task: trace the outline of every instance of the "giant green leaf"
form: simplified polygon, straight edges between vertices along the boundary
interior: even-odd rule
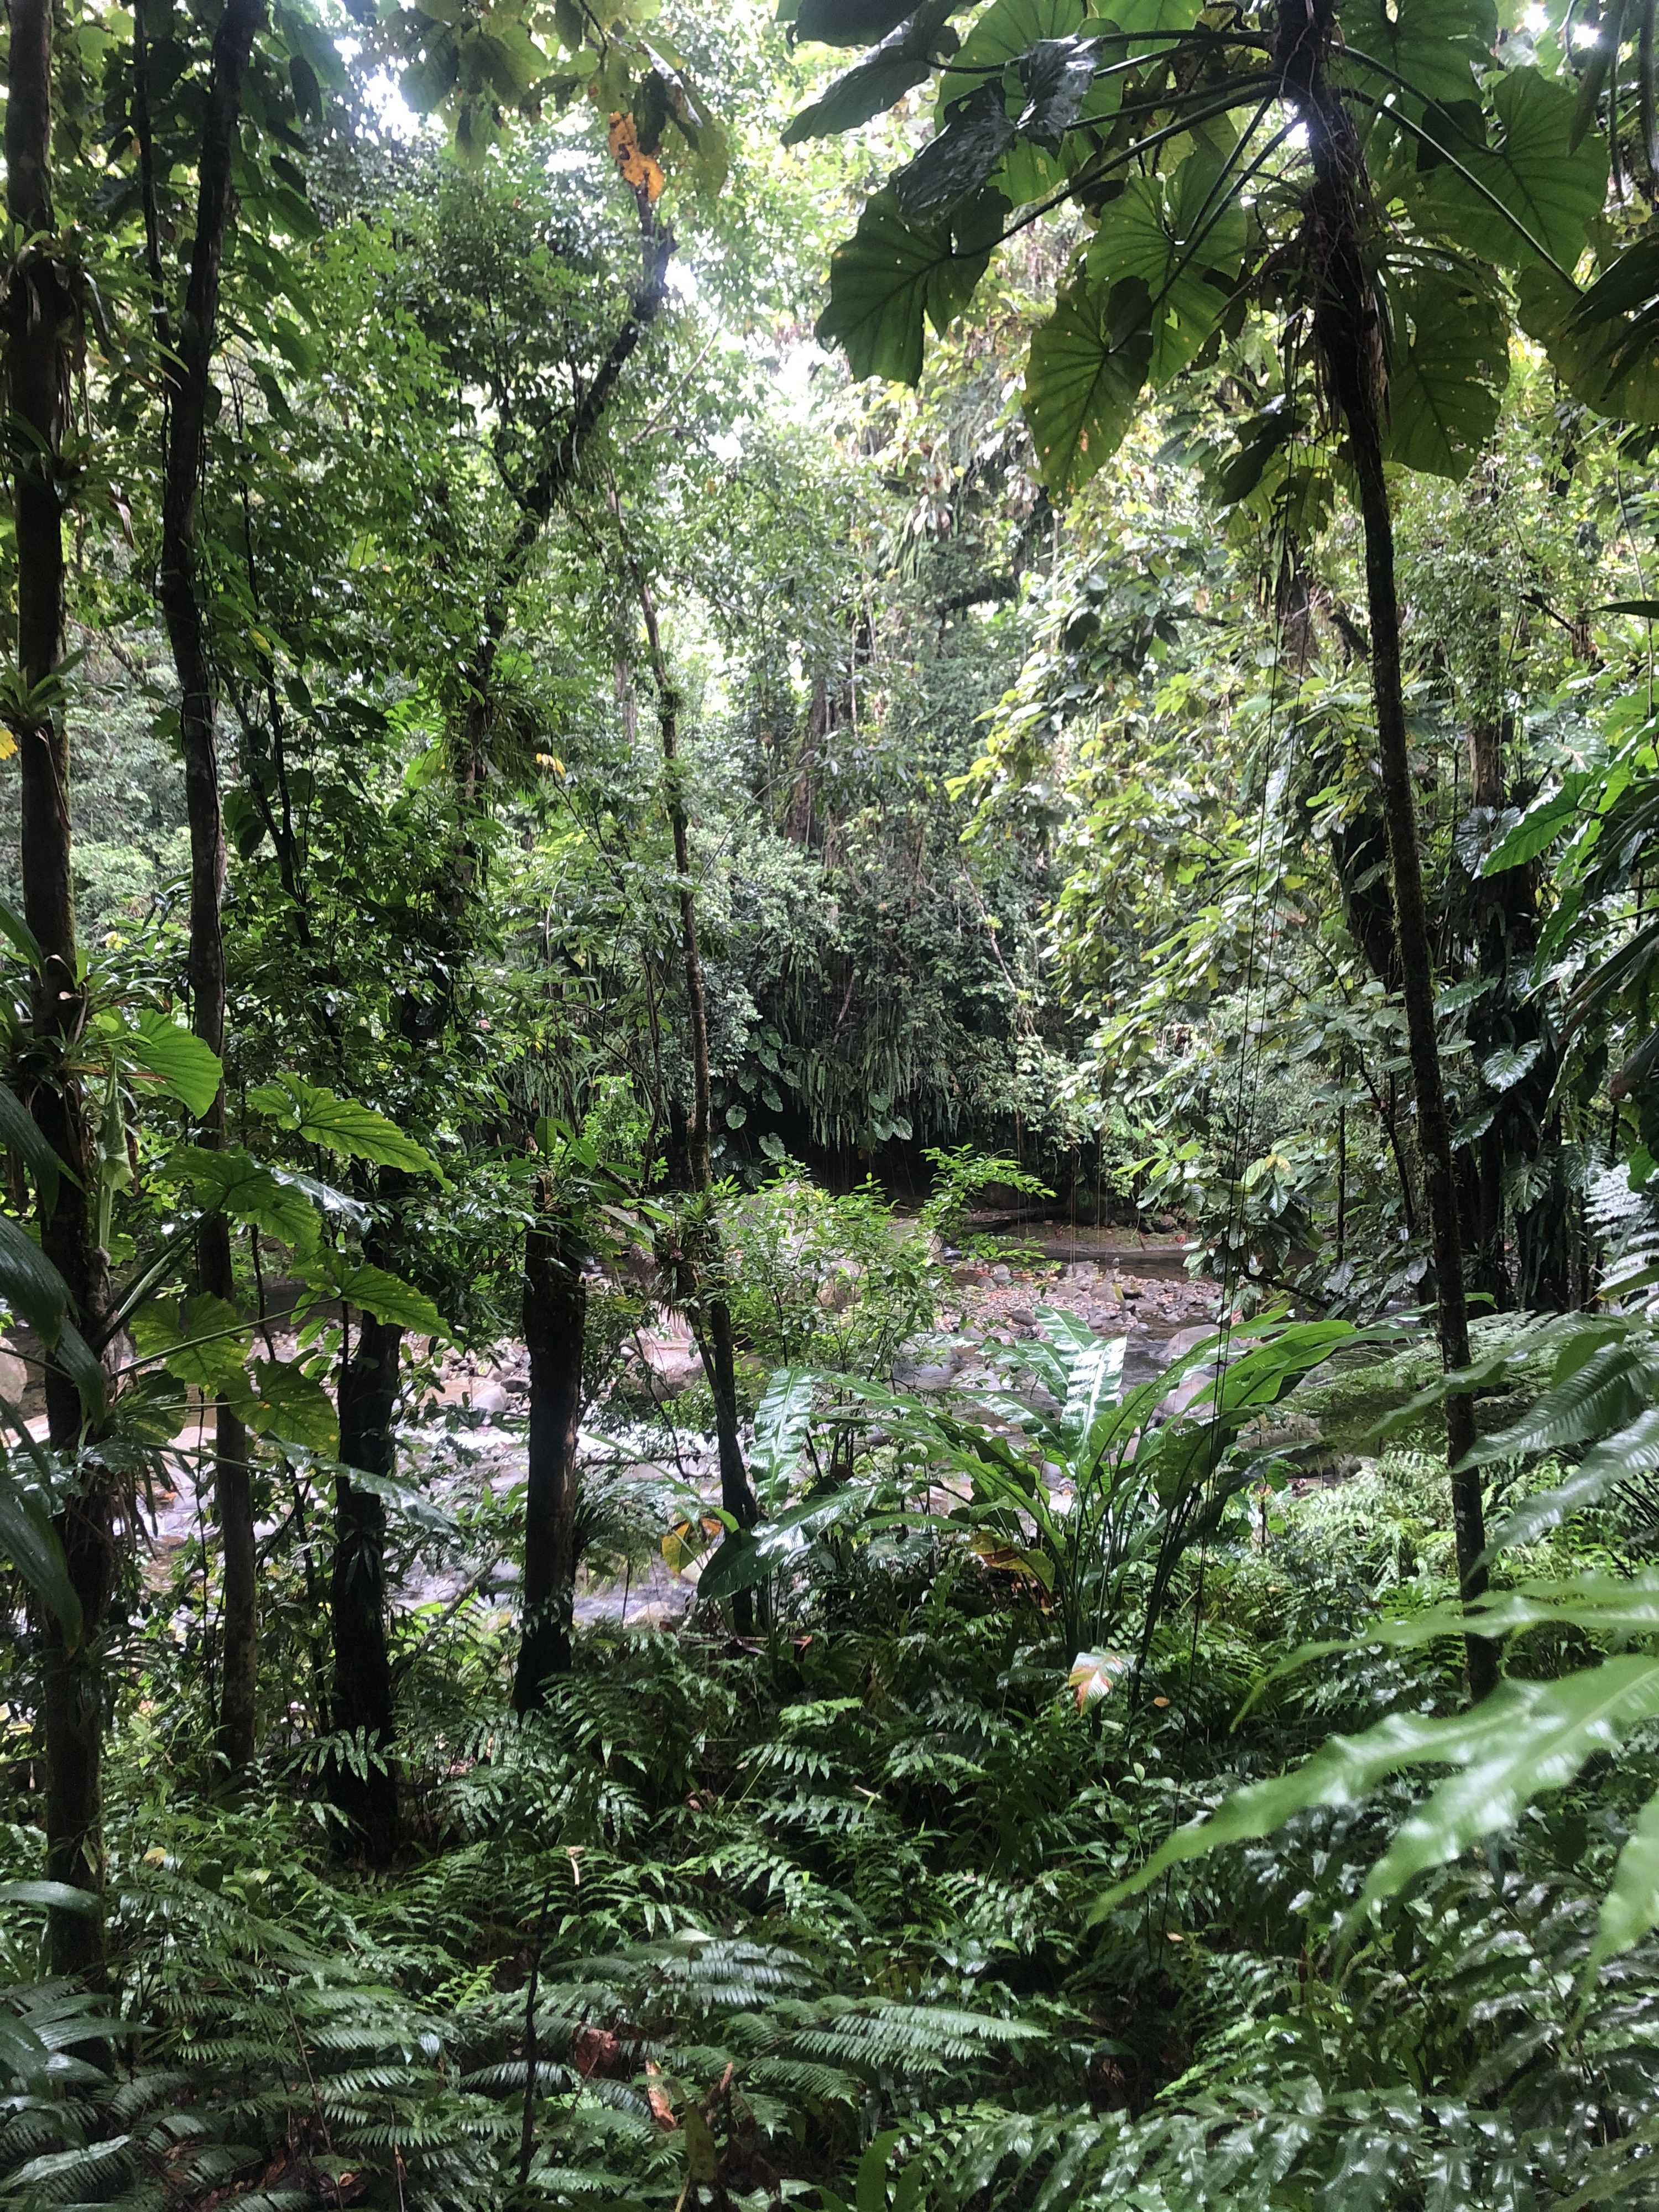
[[[1583,295],[1548,265],[1536,261],[1522,272],[1518,285],[1518,317],[1523,330],[1545,347],[1552,365],[1577,398],[1605,416],[1649,425],[1659,424],[1659,336],[1649,327],[1647,314],[1634,320],[1622,313],[1588,314],[1585,311],[1599,287]]]
[[[1336,63],[1342,77],[1380,101],[1398,93],[1400,79],[1424,104],[1468,102],[1476,95],[1475,69],[1488,62],[1497,37],[1496,11],[1488,0],[1346,0],[1339,12],[1341,42]]]
[[[1475,145],[1448,125],[1443,134],[1447,158],[1430,170],[1425,188],[1428,209],[1458,246],[1506,267],[1522,267],[1544,253],[1569,271],[1583,250],[1589,226],[1602,210],[1607,183],[1607,154],[1599,135],[1572,146],[1574,95],[1566,87],[1525,67],[1501,78],[1492,96],[1497,130],[1490,144]]]
[[[781,136],[786,144],[852,130],[890,106],[931,74],[946,19],[953,9],[954,0],[929,0],[853,69],[840,77],[817,100],[793,117]],[[946,34],[945,47],[954,45],[954,33]]]
[[[382,1323],[429,1336],[443,1336],[446,1333],[442,1318],[430,1299],[397,1276],[372,1264],[363,1263],[338,1269],[335,1283],[342,1297]]]
[[[61,1176],[77,1181],[61,1160],[31,1115],[9,1085],[0,1082],[0,1142],[21,1157],[33,1177],[43,1210],[49,1214],[56,1209]]]
[[[1490,296],[1451,273],[1425,266],[1389,282],[1389,301],[1393,326],[1386,448],[1389,458],[1413,470],[1455,480],[1463,477],[1491,440],[1509,374],[1507,319]]]
[[[1066,39],[1082,29],[1087,13],[1084,0],[995,0],[974,22],[957,54],[940,75],[939,112],[941,124],[983,85],[1002,82],[1010,119],[1020,117],[1030,98],[1014,64],[1044,42]],[[1064,181],[1064,171],[1057,156],[1036,143],[1023,140],[1010,149],[994,182],[1012,205],[1019,206],[1052,192]]]
[[[240,1148],[182,1147],[171,1155],[166,1164],[167,1177],[189,1180],[197,1202],[207,1212],[223,1213],[302,1250],[315,1242],[319,1224],[315,1206],[291,1178],[271,1171]]]
[[[1060,295],[1052,318],[1034,335],[1025,380],[1024,410],[1036,448],[1039,471],[1050,493],[1059,497],[1086,483],[1115,452],[1128,429],[1147,374],[1152,349],[1147,289],[1142,281],[1132,277],[1111,288],[1086,280]]]
[[[1165,383],[1189,362],[1214,331],[1228,302],[1228,288],[1239,275],[1248,234],[1247,218],[1231,179],[1215,154],[1205,148],[1187,157],[1170,179],[1137,176],[1104,210],[1087,258],[1091,276],[1109,288],[1123,278],[1140,278],[1149,294],[1152,338],[1148,375],[1154,385]]]
[[[137,1309],[128,1327],[140,1357],[160,1361],[177,1380],[198,1388],[210,1398],[243,1376],[243,1360],[251,1341],[251,1327],[228,1302],[206,1293],[185,1300],[182,1311],[175,1299],[154,1299]]]
[[[327,1088],[313,1085],[296,1074],[283,1073],[271,1084],[255,1088],[248,1092],[248,1104],[302,1139],[348,1157],[416,1172],[436,1172],[436,1164],[422,1147],[404,1134],[385,1115],[356,1102],[342,1099]]]
[[[223,1077],[220,1061],[210,1048],[163,1012],[150,1008],[139,1015],[136,1024],[121,1030],[118,1041],[122,1057],[131,1066],[150,1076],[163,1092],[181,1101],[193,1115],[204,1115],[216,1097]]]
[[[252,1382],[238,1409],[248,1426],[261,1435],[329,1456],[337,1451],[338,1429],[335,1407],[326,1390],[298,1364],[261,1359],[255,1361]]]
[[[836,249],[830,264],[830,299],[816,327],[821,342],[842,342],[856,377],[878,376],[914,384],[921,374],[927,321],[941,333],[968,302],[999,238],[1007,204],[994,191],[982,191],[945,222],[925,226],[907,224],[890,192],[884,191],[867,202],[854,238]]]

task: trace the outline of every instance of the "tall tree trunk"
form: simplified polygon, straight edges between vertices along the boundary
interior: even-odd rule
[[[558,1199],[550,1177],[542,1176],[537,1185],[538,1222],[526,1231],[523,1322],[530,1364],[530,1424],[526,1492],[522,1640],[514,1689],[514,1706],[520,1713],[541,1707],[551,1678],[569,1669],[576,1559],[577,1453],[587,1291],[574,1239],[557,1215]]]
[[[1444,1369],[1453,1374],[1470,1363],[1456,1183],[1435,1023],[1433,967],[1422,879],[1405,714],[1393,520],[1383,463],[1382,426],[1386,369],[1375,281],[1363,244],[1368,212],[1363,154],[1354,126],[1326,70],[1335,0],[1293,0],[1281,10],[1278,57],[1286,90],[1307,125],[1314,174],[1304,232],[1318,286],[1313,319],[1319,356],[1347,431],[1363,528],[1380,771],[1394,890],[1396,930],[1425,1200],[1435,1270],[1440,1346]],[[1486,1587],[1483,1502],[1479,1474],[1460,1465],[1475,1439],[1473,1399],[1459,1391],[1446,1399],[1454,1524],[1461,1584],[1466,1598],[1478,1595]],[[1497,1680],[1497,1647],[1474,1635],[1465,1640],[1470,1694],[1482,1696]]]
[[[180,690],[180,723],[191,858],[189,965],[194,1031],[222,1059],[227,994],[221,912],[226,865],[211,662],[199,585],[197,540],[198,503],[224,244],[233,206],[231,176],[244,81],[264,0],[228,0],[215,37],[199,157],[197,222],[185,305],[168,378],[170,417],[164,486],[160,597]],[[216,1748],[234,1772],[251,1761],[256,1747],[258,1622],[253,1513],[246,1430],[227,1401],[216,1408],[215,1510],[222,1536],[225,1611],[222,1686]],[[235,1293],[228,1223],[214,1218],[203,1224],[198,1240],[198,1274],[204,1291],[230,1302]],[[226,1141],[223,1087],[199,1125],[199,1141],[215,1150]]]
[[[629,559],[647,639],[658,699],[659,730],[678,884],[693,1071],[693,1109],[685,1151],[691,1188],[706,1199],[711,1188],[711,1092],[706,991],[702,965],[684,794],[684,764],[678,751],[679,695],[665,661],[653,592],[642,567]],[[697,1298],[699,1348],[714,1403],[723,1509],[740,1529],[752,1527],[758,1515],[739,1439],[733,1335],[729,1305],[718,1288]],[[694,1257],[698,1278],[719,1277],[722,1264],[718,1228],[710,1215],[700,1226],[701,1250]],[[753,1624],[753,1599],[746,1589],[733,1599],[733,1618],[741,1633],[750,1633]]]
[[[333,1731],[354,1739],[348,1753],[334,1756],[328,1772],[331,1799],[350,1823],[357,1844],[370,1863],[383,1863],[397,1848],[398,1822],[392,1686],[386,1626],[385,1548],[386,1512],[383,1498],[341,1473],[336,1480],[336,1528],[331,1594],[334,1632]],[[392,1418],[398,1383],[402,1329],[363,1316],[355,1350],[342,1369],[338,1396],[342,1467],[381,1476],[392,1474],[396,1458]]]
[[[63,657],[66,611],[58,470],[68,410],[76,304],[51,255],[33,246],[15,265],[4,299],[7,405],[30,434],[14,460],[18,671],[31,704],[16,720],[21,790],[21,857],[26,917],[45,954],[33,990],[33,1022],[37,1043],[51,1073],[35,1086],[33,1110],[47,1140],[78,1180],[62,1178],[55,1206],[40,1208],[42,1247],[68,1284],[82,1331],[97,1344],[110,1304],[107,1262],[96,1245],[93,1155],[82,1091],[63,1064],[65,1048],[81,1031],[86,1003],[76,977],[67,732],[61,702],[50,689]],[[42,1715],[46,1748],[46,1875],[97,1893],[101,1887],[102,1636],[115,1565],[111,1485],[94,1459],[84,1458],[58,1527],[84,1619],[82,1641],[72,1645],[53,1615],[45,1620]],[[8,215],[25,239],[52,233],[51,185],[52,14],[50,0],[9,0],[9,58],[5,133]],[[55,1973],[98,1975],[103,1959],[101,1927],[95,1915],[53,1911],[49,1945]],[[50,1443],[70,1460],[83,1442],[81,1396],[66,1372],[50,1367],[46,1379]]]

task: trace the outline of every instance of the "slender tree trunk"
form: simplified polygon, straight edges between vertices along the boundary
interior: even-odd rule
[[[687,1164],[691,1188],[705,1198],[711,1188],[711,1096],[707,1004],[689,848],[689,823],[684,802],[684,767],[678,748],[679,695],[667,667],[653,595],[643,568],[635,562],[633,568],[658,695],[659,729],[678,893],[693,1072],[693,1110],[687,1139]],[[700,1298],[699,1348],[714,1402],[723,1509],[740,1528],[750,1528],[758,1514],[739,1439],[733,1338],[729,1305],[718,1289]],[[696,1261],[699,1277],[718,1272],[722,1262],[717,1227],[710,1217],[702,1226],[702,1248]],[[749,1633],[753,1621],[752,1598],[746,1589],[733,1599],[733,1616],[741,1633]]]
[[[1405,714],[1393,520],[1383,463],[1382,424],[1386,371],[1374,280],[1364,245],[1367,219],[1363,153],[1352,120],[1326,73],[1335,0],[1308,0],[1281,10],[1279,59],[1287,90],[1307,124],[1314,173],[1304,233],[1319,287],[1314,319],[1318,351],[1346,428],[1363,528],[1380,769],[1425,1202],[1435,1271],[1441,1352],[1449,1374],[1469,1365],[1469,1342],[1455,1179],[1435,1022],[1433,966],[1423,887]],[[1486,1587],[1483,1502],[1479,1474],[1460,1465],[1475,1438],[1473,1399],[1458,1392],[1446,1400],[1454,1523],[1461,1584],[1467,1598]],[[1497,1681],[1497,1647],[1473,1635],[1465,1640],[1469,1689],[1478,1698]]]
[[[386,1510],[383,1498],[342,1473],[336,1481],[336,1528],[331,1594],[334,1632],[333,1730],[354,1739],[349,1753],[331,1760],[329,1778],[331,1799],[349,1821],[361,1850],[371,1863],[384,1863],[397,1848],[398,1822],[392,1682],[386,1637],[385,1570]],[[342,1369],[338,1397],[341,1462],[343,1467],[383,1476],[392,1474],[396,1458],[392,1418],[398,1382],[402,1329],[362,1316],[356,1348]]]
[[[569,1670],[577,1542],[577,1460],[586,1297],[579,1252],[556,1213],[557,1198],[550,1176],[538,1179],[537,1201],[540,1220],[526,1231],[523,1322],[530,1365],[530,1427],[527,1473],[522,1641],[514,1690],[514,1707],[522,1713],[540,1707],[551,1678]]]
[[[185,305],[168,380],[170,416],[164,486],[160,597],[180,689],[180,725],[191,857],[189,966],[194,1031],[218,1055],[224,1055],[226,988],[222,910],[226,866],[211,660],[201,599],[197,542],[198,505],[224,244],[233,208],[231,175],[246,70],[264,11],[263,0],[228,0],[215,36],[199,156],[197,221]],[[234,1773],[251,1761],[256,1747],[258,1622],[253,1513],[246,1430],[228,1403],[222,1398],[216,1409],[215,1510],[222,1536],[224,1592],[223,1681],[216,1747]],[[204,1224],[198,1241],[198,1274],[204,1291],[230,1303],[235,1293],[228,1224],[213,1218]],[[199,1141],[216,1150],[226,1141],[223,1088],[200,1124]]]
[[[33,1033],[50,1072],[36,1086],[33,1109],[45,1135],[78,1181],[63,1178],[55,1206],[40,1208],[42,1247],[68,1284],[81,1329],[95,1345],[110,1304],[107,1263],[96,1245],[91,1147],[81,1088],[63,1066],[64,1050],[80,1033],[86,1002],[76,980],[68,739],[63,708],[48,687],[63,659],[66,610],[58,467],[68,415],[76,302],[51,254],[33,246],[14,266],[4,301],[7,406],[28,433],[14,461],[18,672],[31,703],[17,718],[24,913],[46,956],[33,990]],[[71,1645],[55,1616],[45,1620],[42,1715],[46,1748],[46,1875],[95,1892],[101,1889],[102,1636],[115,1567],[111,1484],[94,1459],[82,1457],[75,1492],[58,1517],[58,1530],[84,1619],[82,1641]],[[52,233],[52,13],[50,0],[9,0],[9,58],[5,133],[8,215],[24,237]],[[49,1945],[54,1973],[97,1977],[103,1963],[101,1924],[94,1915],[53,1911]],[[72,1460],[82,1441],[83,1407],[70,1377],[54,1367],[46,1376],[49,1437],[53,1450]]]

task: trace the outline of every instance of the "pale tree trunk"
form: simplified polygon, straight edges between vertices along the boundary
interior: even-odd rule
[[[1440,1346],[1444,1369],[1451,1374],[1469,1365],[1469,1343],[1456,1183],[1435,1021],[1434,977],[1409,762],[1392,511],[1384,470],[1382,429],[1386,376],[1374,277],[1364,246],[1366,216],[1364,158],[1353,123],[1326,72],[1334,0],[1294,0],[1281,11],[1278,59],[1286,92],[1306,123],[1315,174],[1304,231],[1318,290],[1314,313],[1316,340],[1333,396],[1345,422],[1364,533],[1372,678],[1381,779],[1425,1196],[1435,1271]],[[1467,1599],[1486,1588],[1483,1502],[1479,1473],[1459,1466],[1475,1439],[1473,1398],[1461,1391],[1446,1399],[1454,1525],[1461,1585]],[[1465,1640],[1470,1693],[1482,1696],[1497,1680],[1497,1647],[1472,1635]]]
[[[180,689],[180,725],[191,857],[189,967],[194,1033],[223,1058],[227,989],[221,912],[226,866],[211,658],[201,599],[197,540],[198,507],[223,250],[233,208],[231,178],[244,78],[264,12],[263,0],[229,0],[215,35],[199,157],[197,222],[185,304],[168,377],[169,428],[164,488],[160,596]],[[228,1402],[221,1398],[216,1408],[215,1510],[222,1538],[224,1615],[222,1686],[215,1748],[234,1773],[252,1761],[257,1741],[258,1615],[254,1522],[246,1429]],[[228,1223],[216,1216],[203,1223],[198,1237],[198,1275],[204,1291],[231,1302],[235,1292]],[[198,1127],[198,1141],[216,1150],[226,1142],[223,1087]]]

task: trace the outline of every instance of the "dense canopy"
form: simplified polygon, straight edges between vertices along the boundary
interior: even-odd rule
[[[1579,2212],[1659,2195],[1659,0],[7,0],[0,733],[0,2206],[496,2212]]]

